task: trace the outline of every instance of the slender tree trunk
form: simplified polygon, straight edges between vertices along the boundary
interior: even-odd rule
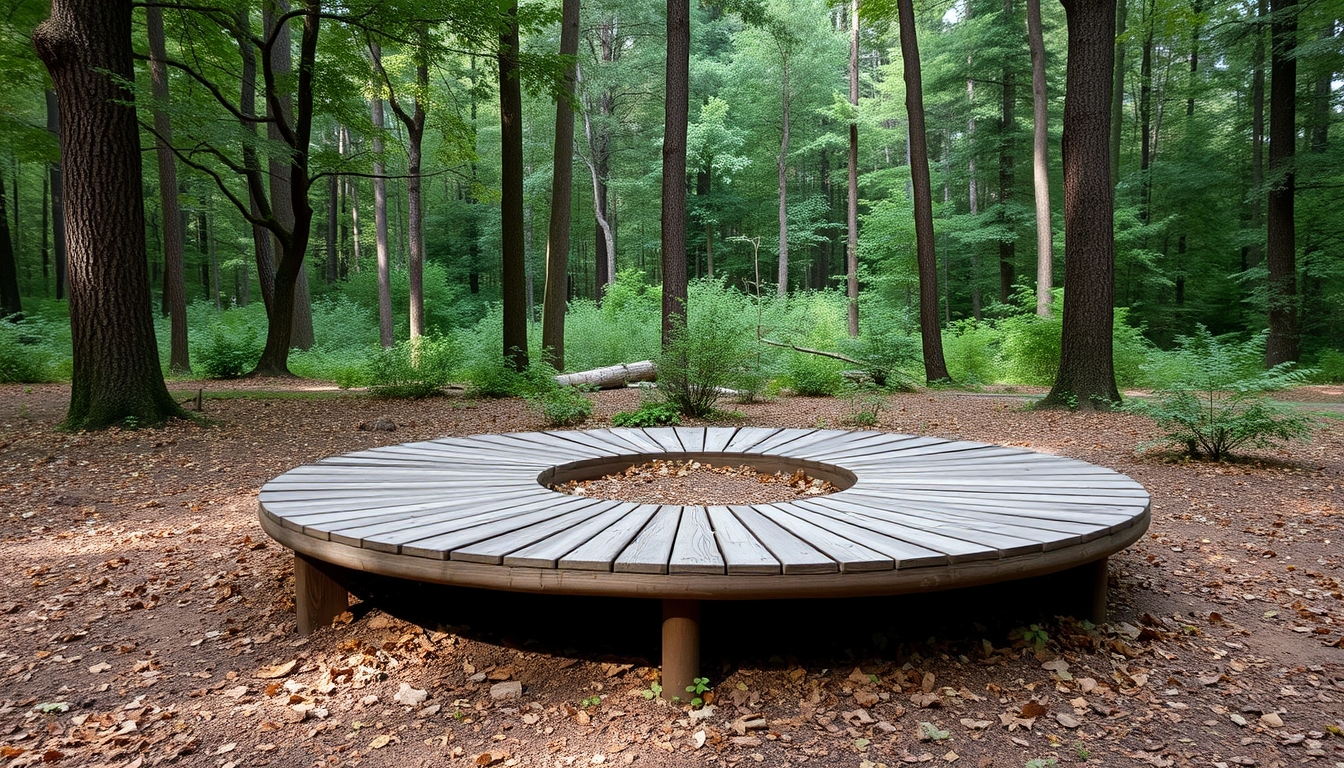
[[[8,211],[3,179],[0,175],[0,318],[22,314],[22,310],[15,256],[8,219]]]
[[[1051,312],[1053,272],[1053,238],[1048,169],[1048,102],[1040,0],[1027,0],[1027,27],[1033,74],[1032,82],[1033,100],[1033,180],[1036,216],[1037,249],[1036,314],[1041,317],[1049,317]]]
[[[67,287],[68,261],[66,235],[66,226],[64,213],[65,201],[63,178],[63,155],[48,165],[48,176],[50,184],[51,224],[55,278],[55,300],[66,299]],[[45,93],[46,113],[46,128],[55,138],[60,136],[60,112],[57,93],[48,89]]]
[[[503,350],[505,356],[519,372],[528,366],[526,299],[526,263],[524,242],[523,157],[522,105],[519,60],[518,3],[513,0],[508,5],[507,27],[500,38],[499,63],[501,127],[502,198],[501,203]]]
[[[1008,230],[1014,230],[1013,223],[1007,214],[1015,193],[1015,143],[1016,121],[1015,115],[1016,97],[1016,74],[1006,64],[1002,72],[1001,132],[999,146],[999,220]],[[1016,240],[1014,232],[1008,238],[999,241],[999,303],[1008,304],[1015,278]],[[1013,14],[1012,0],[1004,0],[1003,11],[1006,20],[1011,21]]]
[[[588,166],[592,180],[595,218],[597,225],[597,241],[601,243],[600,253],[614,258],[615,248],[613,227],[608,219],[604,202],[598,204],[605,199],[606,187],[602,184],[598,166],[585,158],[585,162]],[[598,151],[594,146],[593,134],[589,112],[585,108],[583,115],[586,141],[590,155],[596,158]],[[597,262],[604,267],[599,271],[599,276],[610,272],[606,270],[607,258],[599,258]],[[597,286],[600,290],[596,295],[601,300],[606,283],[599,280]],[[582,72],[576,67],[576,82],[581,82]],[[604,137],[599,141],[605,141]]]
[[[1140,75],[1139,114],[1141,135],[1140,140],[1140,202],[1139,217],[1142,222],[1147,223],[1150,217],[1151,183],[1150,174],[1152,147],[1152,57],[1154,41],[1155,11],[1155,0],[1150,0],[1144,15],[1145,34],[1141,52]]]
[[[687,321],[686,218],[686,192],[687,134],[689,110],[690,0],[667,0],[667,38],[664,139],[662,153],[662,180],[661,265],[663,286],[662,303],[662,342],[664,349],[676,338],[679,328],[684,329]]]
[[[254,247],[254,255],[263,302],[270,318],[275,290],[275,257],[269,231],[258,222],[262,217],[262,205],[269,206],[269,200],[263,200],[262,186],[248,183],[249,213],[253,220],[251,227]],[[244,36],[238,39],[241,63],[240,113],[249,117],[256,115],[257,61],[252,41]],[[242,153],[244,169],[252,178],[261,179],[261,162],[253,141],[243,142]],[[239,29],[250,33],[250,18],[246,8],[239,8],[236,13],[236,23]],[[255,139],[257,132],[257,120],[244,120],[244,127]]]
[[[361,256],[361,230],[359,216],[359,184],[357,178],[343,178],[343,198],[348,198],[349,202],[352,249],[347,259],[343,252],[337,263],[337,279],[346,280],[353,264],[354,271],[358,273]],[[354,152],[348,127],[342,127],[347,151]]]
[[[1127,14],[1127,0],[1118,0],[1116,15],[1116,24],[1115,59],[1113,73],[1109,153],[1110,169],[1110,183],[1113,189],[1118,183],[1119,177],[1122,127],[1124,120],[1124,89],[1126,61],[1126,48],[1123,36],[1126,30]]]
[[[1293,169],[1296,135],[1296,85],[1297,63],[1293,55],[1296,44],[1297,22],[1297,0],[1274,0],[1271,49],[1269,150],[1267,212],[1266,264],[1268,268],[1269,328],[1265,353],[1267,367],[1298,360],[1297,296],[1294,212],[1295,174]]]
[[[1268,0],[1257,0],[1257,8],[1255,30],[1255,41],[1252,57],[1252,87],[1251,92],[1252,126],[1251,187],[1249,219],[1251,230],[1258,234],[1264,226],[1263,215],[1264,162],[1265,158],[1264,141],[1265,39],[1265,34],[1260,25],[1268,14]],[[1258,236],[1242,250],[1242,271],[1263,262],[1264,254],[1262,242]]]
[[[382,348],[390,348],[394,343],[394,323],[392,313],[388,232],[386,166],[383,158],[384,146],[382,135],[385,125],[382,90],[380,86],[371,101],[371,118],[373,126],[374,180],[374,204],[380,340]],[[381,58],[381,50],[377,43],[371,43],[371,55],[378,62]]]
[[[327,284],[331,285],[337,282],[339,250],[341,223],[340,223],[343,201],[339,185],[340,177],[334,173],[327,177],[327,214],[325,246],[324,275]],[[336,131],[338,157],[344,155],[343,131],[338,127]]]
[[[857,276],[858,198],[858,126],[856,120],[850,122],[849,131],[847,218],[846,271],[848,305],[847,309],[848,333],[850,337],[857,337],[859,333],[858,281]],[[851,25],[850,36],[849,87],[850,104],[857,109],[859,96],[858,75],[859,0],[851,0],[850,7]]]
[[[1061,0],[1066,12],[1068,31],[1065,108],[1062,144],[1065,198],[1065,284],[1060,365],[1053,388],[1040,405],[1044,407],[1065,407],[1083,410],[1107,410],[1120,401],[1113,368],[1114,261],[1113,190],[1109,176],[1109,149],[1106,140],[1112,105],[1110,89],[1114,64],[1115,0]]]
[[[48,174],[43,174],[42,206],[41,215],[41,239],[40,243],[43,286],[43,295],[47,295],[47,282],[50,278],[50,267],[51,259],[49,235],[51,226],[50,211],[50,179]]]
[[[931,192],[920,61],[912,0],[898,0],[899,31],[906,89],[906,105],[909,122],[909,151],[915,222],[916,246],[920,288],[920,323],[926,381],[930,383],[950,380],[944,359],[938,315],[938,282],[931,200]]]
[[[61,115],[60,147],[65,166],[65,216],[70,249],[70,311],[73,360],[70,408],[64,425],[71,430],[95,429],[114,424],[148,425],[184,415],[164,386],[154,331],[146,254],[139,130],[131,94],[119,84],[133,80],[130,0],[53,0],[50,17],[34,30],[32,40],[54,83]]]
[[[422,97],[418,95],[413,101],[410,119],[402,118],[408,134],[408,159],[407,178],[409,308],[409,336],[413,342],[425,333],[423,278],[425,259],[422,186],[423,136],[426,119]],[[423,54],[417,63],[417,83],[424,94],[428,86],[428,64]],[[427,45],[427,29],[421,28],[421,43]],[[501,99],[503,94],[505,76],[501,75]],[[404,115],[394,100],[393,104],[399,115]],[[508,271],[508,247],[506,246],[505,264]],[[506,242],[510,236],[506,233]]]
[[[216,241],[214,236],[213,215],[207,215],[203,221],[207,243],[207,251],[209,260],[211,297],[216,311],[222,311],[221,296],[221,287],[219,263]]]
[[[182,376],[191,372],[189,352],[184,282],[184,252],[175,158],[173,153],[171,120],[165,109],[169,102],[169,90],[162,9],[156,6],[146,6],[152,89],[154,100],[153,120],[156,134],[156,156],[159,179],[162,237],[164,252],[164,297],[170,319],[170,372]]]
[[[569,100],[562,98],[556,100],[556,119],[553,157],[552,199],[548,230],[542,328],[542,357],[559,371],[564,369],[564,326],[568,287],[568,262],[572,205],[574,139],[574,114]],[[578,47],[580,8],[580,0],[563,0],[560,42],[560,55],[576,56]],[[575,92],[577,64],[571,64],[565,70],[564,93],[572,98]]]
[[[970,114],[967,127],[967,164],[968,182],[967,187],[969,212],[972,217],[978,215],[978,180],[975,159],[975,146],[976,122],[974,114],[974,79],[967,77],[968,110]],[[980,285],[980,244],[972,244],[970,248],[971,264],[971,292],[972,314],[976,321],[982,320],[982,295]],[[945,202],[950,200],[950,187],[945,186]],[[972,64],[973,57],[968,55],[967,60],[968,72]],[[970,18],[971,9],[968,3],[967,18]]]
[[[787,295],[789,280],[789,257],[787,223],[787,165],[790,134],[790,110],[789,53],[781,45],[781,83],[782,129],[780,151],[777,164],[778,178],[778,278],[777,292],[779,296]]]

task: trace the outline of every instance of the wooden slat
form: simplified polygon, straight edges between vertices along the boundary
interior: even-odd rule
[[[558,561],[558,568],[565,569],[600,571],[611,571],[617,557],[635,538],[659,509],[657,505],[637,505],[621,518],[593,536]]]
[[[675,431],[679,440],[687,452],[698,453],[704,451],[705,437],[705,429],[701,427],[676,427]]]
[[[544,504],[486,514],[474,519],[452,521],[437,529],[425,531],[422,537],[402,543],[402,553],[437,559],[451,558],[452,550],[563,515],[576,512],[598,503],[594,500],[575,497],[573,503],[560,505]]]
[[[788,512],[784,505],[754,504],[752,508],[837,562],[844,573],[894,569],[895,562],[893,558],[852,541]]]
[[[682,510],[680,506],[663,506],[629,545],[622,551],[613,564],[613,571],[620,573],[642,573],[663,574],[667,573],[667,562],[672,549]]]
[[[1045,509],[1049,509],[1070,519],[1076,519],[1084,521],[1096,520],[1098,525],[1110,525],[1114,523],[1106,508],[1133,510],[1130,519],[1147,508],[1147,499],[1101,498],[1086,501],[1080,497],[1060,497],[1048,505],[1027,499],[1004,497],[991,498],[983,496],[967,499],[962,494],[948,493],[922,493],[906,492],[894,493],[882,490],[862,489],[857,486],[830,498],[864,503],[870,506],[889,508],[894,504],[910,502],[961,505],[1000,509],[1010,514]]]
[[[998,559],[998,552],[985,546],[937,533],[931,532],[890,520],[869,520],[864,523],[866,529],[945,555],[949,563],[954,564],[986,559]],[[816,511],[829,517],[849,520],[855,512],[854,507],[831,497],[825,505],[811,507]]]
[[[731,512],[756,539],[780,562],[782,574],[789,575],[836,573],[841,569],[837,561],[782,527],[751,506],[728,506]]]
[[[726,506],[710,506],[707,510],[728,574],[781,574],[781,563],[751,533]]]
[[[622,502],[601,501],[590,506],[561,514],[554,514],[525,527],[503,533],[495,537],[453,549],[450,554],[450,559],[476,563],[500,564],[505,556],[533,546],[557,534],[573,531],[584,527],[594,519],[621,506]],[[525,563],[529,567],[540,567],[535,559]]]
[[[402,520],[422,519],[432,516],[449,519],[468,514],[496,504],[507,507],[525,506],[538,500],[540,495],[530,492],[513,494],[502,493],[492,496],[482,496],[464,500],[456,499],[451,502],[439,500],[429,504],[419,504],[388,507],[327,512],[311,511],[302,515],[291,515],[284,518],[286,526],[318,538],[329,538],[329,532],[359,525],[373,525]]]
[[[911,514],[858,507],[848,507],[846,520],[871,530],[877,522],[894,523],[906,528],[963,540],[969,543],[994,552],[996,557],[1004,557],[1043,551],[1045,542],[1068,538],[1067,534],[1046,531],[1028,532],[1017,529],[1008,530],[1006,526],[978,518],[973,522],[965,518],[963,524],[958,524],[946,518],[932,519]],[[819,508],[826,509],[828,505],[818,504]]]
[[[494,498],[470,503],[444,504],[432,510],[408,513],[351,515],[340,518],[304,519],[304,531],[312,535],[325,531],[323,538],[382,551],[397,552],[401,543],[420,539],[438,532],[454,530],[481,522],[485,515],[509,513],[550,504],[550,500],[533,495],[512,495],[502,494]]]
[[[641,429],[629,428],[613,428],[607,430],[612,434],[638,447],[642,453],[658,453],[664,449]]]
[[[680,453],[685,452],[685,448],[680,441],[674,428],[668,427],[643,428],[644,434],[658,445],[662,451],[672,453]]]
[[[776,430],[775,434],[759,442],[751,448],[751,452],[769,455],[780,455],[795,448],[798,443],[806,438],[817,436],[819,432],[829,436],[826,431],[812,429],[786,428]]]
[[[555,568],[561,558],[617,524],[636,509],[637,505],[621,502],[613,502],[609,508],[581,524],[569,526],[533,543],[515,550],[504,556],[503,563],[509,566]]]
[[[668,573],[725,573],[724,559],[719,551],[709,517],[704,507],[696,506],[687,506],[682,508],[682,513],[671,553],[668,562]]]
[[[709,427],[705,431],[704,451],[708,453],[717,453],[724,452],[727,446],[737,432],[737,428]]]
[[[752,452],[756,445],[762,441],[774,436],[778,429],[757,427],[743,427],[738,429],[723,451],[727,453],[747,453]]]

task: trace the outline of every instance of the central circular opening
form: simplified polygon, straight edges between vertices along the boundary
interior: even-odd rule
[[[669,453],[626,456],[587,460],[553,467],[540,474],[538,482],[551,490],[581,497],[625,501],[634,503],[703,506],[782,502],[825,495],[846,489],[857,481],[857,476],[843,468],[818,462],[782,457],[745,454]]]

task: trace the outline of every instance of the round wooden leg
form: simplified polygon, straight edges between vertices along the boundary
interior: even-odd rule
[[[682,702],[688,702],[693,694],[687,692],[687,686],[694,686],[694,679],[699,676],[699,631],[700,601],[665,599],[663,603],[662,648],[662,698],[669,700],[677,698]]]
[[[1108,558],[1103,558],[1080,567],[1080,575],[1084,576],[1086,588],[1085,601],[1081,607],[1084,614],[1095,624],[1105,623],[1108,619],[1107,595],[1108,585]]]

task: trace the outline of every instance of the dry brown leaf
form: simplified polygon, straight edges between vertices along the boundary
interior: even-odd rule
[[[278,665],[273,665],[262,668],[255,673],[255,676],[262,679],[274,679],[284,677],[290,674],[296,666],[298,660],[292,660]]]

